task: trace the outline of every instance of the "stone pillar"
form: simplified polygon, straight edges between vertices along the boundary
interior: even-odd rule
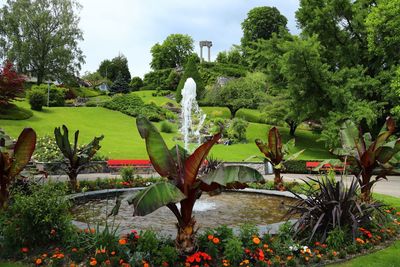
[[[200,62],[203,62],[203,47],[201,41],[200,44]]]
[[[207,46],[208,48],[208,62],[210,62],[210,52],[211,46]]]

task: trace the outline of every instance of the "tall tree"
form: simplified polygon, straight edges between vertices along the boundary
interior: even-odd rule
[[[263,6],[254,8],[248,12],[247,18],[242,22],[243,36],[241,42],[243,47],[248,47],[251,42],[255,42],[259,39],[270,39],[273,33],[278,33],[282,29],[288,30],[286,27],[287,21],[286,17],[282,15],[276,7]]]
[[[125,82],[129,83],[131,79],[131,76],[128,65],[128,61],[126,57],[121,54],[116,57],[115,57],[111,60],[106,59],[101,62],[98,71],[101,75],[102,76],[114,82],[117,78],[118,74],[121,73],[122,78]]]
[[[195,56],[191,56],[186,63],[184,68],[184,72],[180,79],[179,83],[176,90],[176,101],[179,103],[182,99],[182,90],[187,79],[191,78],[195,81],[196,85],[196,98],[199,99],[203,98],[204,96],[205,87],[199,72],[197,62],[196,64],[197,59]]]
[[[44,79],[65,79],[75,75],[84,61],[84,57],[78,45],[79,41],[83,40],[82,31],[78,28],[79,20],[76,11],[80,9],[80,5],[74,0],[8,0],[0,11],[0,45],[3,52],[0,56],[5,57],[16,63],[17,72],[30,73],[36,76],[38,84],[42,83]]]
[[[194,42],[192,38],[188,35],[184,34],[171,34],[164,40],[162,44],[157,43],[151,48],[152,60],[150,64],[152,69],[156,70],[168,68],[182,67],[186,62],[189,56],[193,54],[194,46]]]

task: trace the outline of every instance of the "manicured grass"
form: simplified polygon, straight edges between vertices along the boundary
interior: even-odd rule
[[[159,106],[163,106],[167,103],[169,102],[175,105],[176,106],[178,105],[176,101],[168,98],[164,96],[157,96],[155,97],[151,95],[157,91],[153,90],[145,90],[143,91],[139,91],[131,92],[134,94],[140,96],[145,103],[148,104],[152,102]]]
[[[0,119],[9,120],[24,120],[30,118],[33,114],[29,109],[29,105],[27,108],[23,108],[19,106],[13,104],[6,107],[0,107]],[[1,124],[0,126],[1,128]]]
[[[71,132],[80,129],[80,142],[85,143],[90,142],[93,137],[104,134],[105,138],[101,143],[102,147],[100,153],[114,159],[146,159],[147,155],[144,142],[140,137],[136,128],[135,119],[116,111],[113,111],[99,107],[55,107],[53,108],[44,108],[42,112],[33,111],[33,116],[27,120],[19,121],[0,120],[0,127],[5,129],[7,133],[16,138],[24,127],[31,127],[35,129],[39,136],[47,135],[52,135],[55,127],[65,124],[69,127]],[[257,138],[267,139],[266,134],[271,126],[264,124],[250,123],[247,132],[247,137],[248,143],[228,146],[222,145],[216,145],[211,151],[212,155],[226,161],[242,161],[254,155],[262,156],[253,141]],[[332,156],[323,148],[323,144],[315,141],[320,136],[310,131],[298,130],[296,140],[298,149],[308,149],[301,155],[300,159],[320,159],[329,158]],[[176,143],[173,139],[178,133],[162,133],[168,145],[171,146]],[[280,128],[281,132],[285,141],[289,139],[288,128]],[[25,102],[21,102],[17,105],[28,109],[29,105]],[[160,123],[155,123],[159,127]]]
[[[23,265],[19,263],[12,263],[4,262],[0,262],[0,267],[20,267],[25,266],[27,265]]]
[[[217,117],[225,119],[229,119],[230,117],[230,112],[228,108],[224,107],[215,107],[203,106],[201,108],[208,118],[217,118]]]

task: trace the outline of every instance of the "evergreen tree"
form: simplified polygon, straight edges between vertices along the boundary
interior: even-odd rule
[[[184,68],[184,72],[181,78],[176,91],[176,100],[179,104],[182,98],[181,92],[187,79],[189,78],[193,78],[196,83],[196,91],[197,97],[195,98],[199,99],[203,98],[205,89],[204,84],[199,73],[196,61],[196,57],[192,56],[191,56],[186,64]]]
[[[130,92],[130,88],[129,85],[124,78],[121,72],[119,72],[116,79],[113,83],[110,88],[110,92],[111,94],[124,93],[128,93]]]

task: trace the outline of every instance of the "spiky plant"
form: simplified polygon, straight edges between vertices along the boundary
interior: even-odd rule
[[[330,231],[336,228],[343,229],[351,229],[354,241],[358,227],[369,225],[374,213],[380,214],[379,208],[380,204],[376,203],[366,203],[361,201],[358,193],[360,188],[356,179],[353,179],[347,188],[342,180],[336,181],[334,177],[324,177],[321,179],[308,178],[312,183],[304,180],[308,193],[306,199],[295,193],[294,193],[298,200],[296,204],[290,207],[287,216],[292,217],[300,216],[295,225],[295,235],[303,237],[307,237],[309,242],[314,239],[324,243]]]

